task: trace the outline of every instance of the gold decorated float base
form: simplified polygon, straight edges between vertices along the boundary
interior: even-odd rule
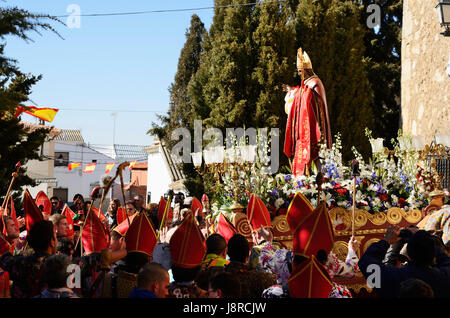
[[[422,212],[418,210],[412,210],[407,212],[402,209],[393,207],[386,212],[380,212],[371,214],[364,210],[355,210],[355,237],[360,243],[360,247],[357,253],[359,258],[364,253],[371,244],[382,239],[384,236],[388,227],[392,225],[396,225],[402,228],[417,224],[422,218]],[[333,225],[335,237],[335,242],[332,250],[340,260],[345,261],[348,251],[348,242],[352,234],[352,211],[341,208],[335,208],[329,211],[331,221]],[[353,279],[335,277],[334,281],[339,284],[345,285],[351,290],[354,297],[373,297],[372,289],[367,286],[364,277],[359,273]],[[272,222],[274,234],[274,240],[278,241],[287,248],[292,249],[292,244],[293,237],[284,214],[276,217]]]

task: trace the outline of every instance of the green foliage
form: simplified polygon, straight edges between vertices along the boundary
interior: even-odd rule
[[[374,29],[366,28],[364,35],[366,70],[368,77],[374,96],[371,106],[375,115],[374,133],[376,137],[382,137],[389,143],[391,139],[397,137],[397,131],[400,127],[400,100],[401,90],[400,86],[401,74],[401,35],[403,8],[403,0],[364,0],[362,1],[354,1],[362,5],[363,9],[361,12],[361,23],[365,24],[370,13],[366,13],[367,6],[371,4],[376,4],[380,6],[381,14],[381,24],[377,33]]]
[[[32,87],[42,77],[22,73],[17,66],[17,61],[4,55],[7,36],[16,36],[26,41],[33,41],[28,35],[31,30],[40,34],[39,30],[50,30],[57,33],[50,24],[42,21],[48,20],[60,22],[56,18],[46,15],[33,14],[17,8],[0,8],[0,38],[2,42],[0,46],[0,132],[1,139],[0,144],[0,195],[6,194],[11,179],[11,175],[15,170],[15,164],[20,161],[22,167],[12,189],[18,190],[27,185],[34,185],[33,179],[25,175],[26,171],[23,167],[28,160],[39,159],[38,151],[45,139],[49,129],[39,129],[32,132],[21,124],[19,119],[12,118],[17,106],[27,101]]]
[[[371,108],[373,95],[365,69],[363,37],[365,27],[359,21],[361,9],[351,1],[330,0],[318,1],[301,0],[296,12],[297,22],[296,26],[298,46],[303,48],[310,56],[315,73],[321,78],[325,86],[332,135],[342,134],[344,160],[350,160],[352,156],[351,147],[355,146],[366,158],[370,153],[370,145],[365,137],[364,132],[365,127],[373,128],[374,122],[374,115]]]

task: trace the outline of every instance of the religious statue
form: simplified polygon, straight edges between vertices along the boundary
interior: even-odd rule
[[[331,134],[325,90],[321,80],[313,71],[311,60],[306,52],[299,48],[297,54],[297,65],[298,73],[301,77],[301,86],[293,87],[283,84],[283,90],[287,93],[285,99],[285,110],[288,115],[285,137],[284,152],[290,159],[293,155],[293,160],[291,166],[292,173],[296,176],[308,174],[313,161],[320,172],[320,166],[319,155],[320,143],[325,143],[326,147],[331,149],[332,143]]]

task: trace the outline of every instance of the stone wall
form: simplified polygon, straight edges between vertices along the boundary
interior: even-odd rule
[[[402,38],[402,64],[401,87],[402,123],[403,131],[413,136],[424,136],[426,143],[432,142],[435,135],[450,135],[450,78],[448,74],[447,66],[450,62],[450,37],[445,37],[440,33],[444,30],[440,26],[435,8],[439,0],[404,0]]]

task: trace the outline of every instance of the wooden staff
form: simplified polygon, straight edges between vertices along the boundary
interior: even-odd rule
[[[16,167],[16,171],[12,174],[12,179],[9,186],[8,190],[2,205],[2,209],[5,209],[5,207],[7,203],[13,184],[15,180],[18,176],[19,171],[21,166],[20,163],[21,162],[18,162],[15,167]]]
[[[157,240],[158,242],[160,235],[165,219],[167,212],[168,211],[170,207],[173,194],[174,193],[170,193],[169,196],[165,209],[163,215],[160,226],[158,233]]]
[[[353,179],[353,198],[352,215],[352,235],[354,238],[355,230],[355,219],[356,197],[356,175]]]
[[[318,186],[318,193],[317,206],[319,206],[321,201],[321,188],[323,181],[323,176],[321,172],[318,172],[317,176],[316,177],[316,183]]]
[[[123,169],[131,164],[128,162],[124,162],[126,163],[121,164],[118,169],[120,177],[122,194],[123,196],[124,207],[126,208],[126,199],[124,187],[123,176]],[[130,222],[128,214],[128,213],[126,210],[126,214],[128,225],[129,226],[130,226]]]
[[[355,219],[356,199],[356,177],[360,175],[359,170],[359,163],[356,159],[352,161],[352,166],[353,186],[353,199],[352,218],[352,236],[354,236],[355,232]]]

